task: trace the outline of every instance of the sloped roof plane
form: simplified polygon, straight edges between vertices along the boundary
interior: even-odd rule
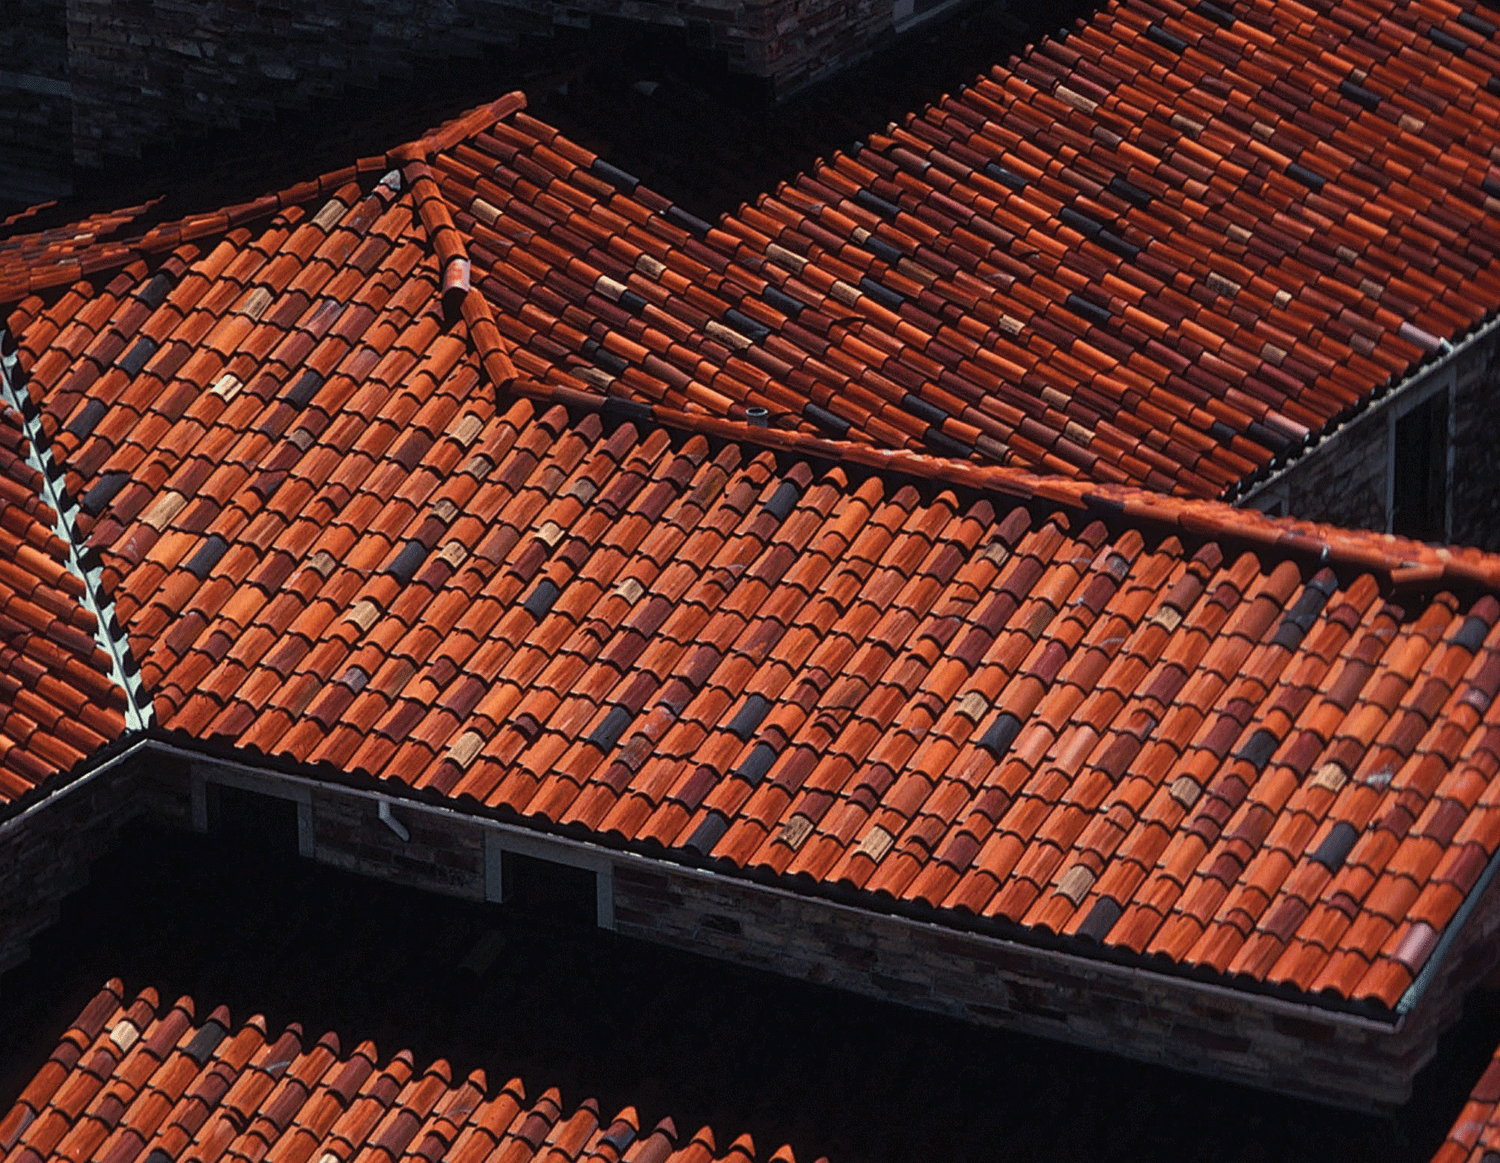
[[[0,535],[6,547],[0,562],[0,777],[0,802],[12,803],[28,796],[58,772],[72,768],[126,730],[126,697],[111,660],[98,639],[99,620],[83,579],[75,571],[69,544],[59,533],[57,513],[45,501],[43,473],[33,460],[34,449],[26,435],[23,417],[8,400],[0,400]]]
[[[1108,106],[1085,82],[1088,33],[1052,45],[716,227],[699,221],[502,99],[401,148],[277,195],[82,249],[18,244],[0,276],[19,355],[10,388],[30,402],[118,621],[109,625],[162,732],[311,770],[355,773],[491,815],[786,886],[1156,964],[1341,1007],[1396,1014],[1500,853],[1497,807],[1500,558],[1242,512],[1203,498],[1263,461],[1259,433],[1334,418],[1375,361],[1408,368],[1432,337],[1484,314],[1462,296],[1398,320],[1372,291],[1368,352],[1320,312],[1338,271],[1306,272],[1321,243],[1290,244],[1291,202],[1236,224],[1247,202],[1223,197],[1225,253],[1265,261],[1231,293],[1207,257],[1155,274],[1154,306],[1103,307],[1067,281],[1084,269],[1121,286],[1176,249],[1143,233],[1149,210],[1204,253],[1210,177],[1175,179],[1192,206],[1127,170],[1116,254],[1102,271],[1077,193],[1062,227],[1062,185],[1095,171],[1065,127]],[[1079,460],[1060,446],[1079,402],[1017,360],[1067,370],[1113,327],[1067,297],[1144,328],[1167,377],[1120,357],[1153,391],[1109,397],[1120,455]],[[1235,28],[1247,78],[1290,8],[1221,20],[1205,5],[1150,23],[1122,61]],[[1050,161],[995,128],[1058,60],[1079,67]],[[1230,348],[1295,317],[1307,325],[1277,350],[1319,372],[1269,403],[1251,373],[1229,385]],[[1380,266],[1395,299],[1427,287],[1389,265],[1453,207],[1411,172],[1432,205],[1346,263]],[[1447,41],[1402,34],[1422,7],[1368,17],[1391,62]],[[1474,234],[1427,253],[1479,255],[1487,206],[1468,164],[1455,170]],[[969,144],[911,162],[919,122],[970,127]],[[1454,158],[1474,144],[1450,126],[1408,148]],[[1097,27],[1120,33],[1156,10],[1137,2],[1105,11]],[[949,228],[960,180],[973,188],[968,236]],[[1105,330],[1060,342],[1058,309]],[[1248,135],[1273,145],[1302,122],[1291,114]],[[968,392],[964,421],[928,390]],[[1004,206],[1033,224],[985,230]],[[1177,126],[1176,152],[1212,137]],[[1174,420],[1163,391],[1196,401]],[[1258,174],[1272,193],[1301,174]],[[1228,330],[1208,359],[1211,314]],[[1418,134],[1398,116],[1381,133]]]
[[[274,1163],[301,1163],[322,1158],[451,1159],[459,1163],[537,1158],[604,1163],[705,1163],[733,1159],[753,1163],[754,1141],[743,1135],[721,1150],[708,1126],[682,1142],[670,1117],[647,1129],[630,1106],[606,1121],[592,1097],[568,1111],[555,1087],[530,1100],[520,1078],[492,1091],[482,1070],[458,1080],[445,1060],[419,1066],[406,1050],[382,1062],[374,1044],[366,1040],[347,1052],[331,1031],[309,1045],[296,1024],[275,1035],[259,1015],[237,1025],[222,1005],[199,1021],[191,997],[163,1007],[154,989],[128,999],[115,979],[88,1004],[0,1124],[0,1157],[11,1163],[78,1163],[91,1159],[119,1163],[148,1158],[263,1158]],[[790,1148],[782,1147],[769,1158],[792,1163]]]
[[[455,262],[484,270],[482,232],[469,252],[442,253],[472,224],[429,204],[448,165],[440,151],[247,226],[130,261],[96,291],[22,303],[20,339],[33,392],[162,727],[278,757],[369,773],[550,825],[574,825],[621,841],[1065,935],[1306,991],[1395,1007],[1498,844],[1489,804],[1497,564],[1482,555],[1272,521],[1227,509],[839,444],[635,404],[624,419],[566,369],[548,386],[530,375],[536,352],[515,348],[516,379],[498,401],[477,338],[487,275],[465,291]],[[448,132],[446,149],[461,157],[505,135],[512,108]],[[536,240],[507,250],[517,268],[549,251]],[[642,240],[680,227],[642,223]],[[1411,591],[1422,579],[1456,593]],[[497,330],[519,316],[491,311]]]

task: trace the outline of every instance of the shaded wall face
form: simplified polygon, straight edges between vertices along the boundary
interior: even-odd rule
[[[1401,533],[1428,541],[1449,542],[1500,552],[1500,335],[1491,335],[1467,348],[1388,399],[1366,410],[1241,502],[1257,509],[1346,526]]]
[[[247,0],[160,5],[149,0],[51,0],[65,6],[74,109],[72,140],[74,162],[83,167],[101,167],[109,158],[139,156],[143,148],[218,127],[236,127],[242,119],[270,117],[276,110],[300,108],[341,94],[348,86],[371,85],[381,77],[401,76],[422,60],[475,55],[484,45],[511,43],[514,25],[491,0]]]
[[[1452,421],[1451,531],[1451,540],[1500,552],[1500,349],[1500,341],[1487,350],[1482,369],[1473,376],[1471,384],[1455,393]]]
[[[68,175],[71,167],[71,90],[68,79],[66,10],[62,0],[6,0],[0,7],[0,200],[25,206],[69,193]]]
[[[67,192],[73,167],[94,168],[181,140],[325,103],[361,86],[402,83],[401,79],[442,69],[494,47],[514,46],[522,35],[549,35],[556,27],[585,27],[602,18],[685,30],[689,43],[726,61],[731,71],[762,79],[772,96],[785,97],[856,62],[894,37],[895,21],[932,8],[894,0],[302,0],[211,0],[171,4],[148,0],[6,0],[0,26],[0,199],[22,205]]]

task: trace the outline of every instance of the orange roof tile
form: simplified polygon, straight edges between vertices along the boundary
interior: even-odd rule
[[[96,638],[98,623],[83,580],[70,568],[70,548],[57,529],[57,513],[42,499],[43,475],[33,464],[20,413],[0,401],[0,581],[0,804],[15,802],[49,778],[70,769],[125,731],[125,693],[115,680],[112,661]]]
[[[1127,0],[1108,5],[1072,35],[1052,39],[715,224],[700,221],[510,104],[497,104],[365,167],[412,164],[422,219],[441,236],[442,277],[483,292],[472,303],[541,380],[733,419],[762,408],[772,426],[1199,496],[1222,495],[1305,446],[1500,308],[1500,279],[1490,271],[1500,184],[1492,127],[1500,117],[1500,51],[1491,22],[1476,11],[1437,2],[1318,5]],[[0,249],[0,300],[80,274],[76,255],[7,270]],[[307,196],[306,189],[180,224],[184,239]],[[94,249],[91,270],[173,242],[172,228],[156,227],[142,240]]]
[[[1433,1157],[1432,1163],[1491,1163],[1500,1156],[1500,1051],[1498,1051],[1486,1070],[1474,1087],[1467,1102],[1450,1130],[1446,1140]]]
[[[747,407],[792,407],[816,361],[840,390],[812,408],[859,398],[870,376],[916,365],[888,347],[908,326],[857,274],[767,241],[759,258],[671,206],[522,113],[512,96],[407,146],[284,194],[152,231],[72,267],[0,268],[27,382],[160,723],[180,735],[394,781],[544,827],[570,826],[655,852],[927,910],[952,923],[992,922],[1024,936],[1055,935],[1301,992],[1394,1008],[1500,845],[1500,760],[1500,558],[1286,521],[1113,484],[878,447],[867,425],[842,442],[748,422]],[[828,221],[886,210],[853,190]],[[1270,41],[1257,15],[1235,34]],[[879,413],[903,432],[903,401]]]
[[[1314,994],[1395,1006],[1500,842],[1493,797],[1500,680],[1500,559],[1246,514],[1226,506],[818,439],[591,395],[568,376],[538,383],[541,356],[498,340],[504,315],[464,280],[457,222],[434,194],[429,164],[409,159],[399,171],[125,267],[103,284],[25,300],[17,312],[24,366],[161,725],[171,732],[392,780],[545,826],[579,826],[613,841],[829,886],[1039,933],[1061,934]]]
[[[405,1050],[383,1063],[368,1040],[346,1053],[333,1032],[310,1044],[296,1024],[274,1036],[259,1015],[235,1029],[222,1005],[200,1022],[190,997],[164,1008],[150,988],[128,1002],[116,980],[91,1001],[0,1123],[0,1158],[7,1163],[126,1163],[138,1159],[265,1159],[270,1163],[303,1163],[315,1159],[450,1159],[462,1163],[501,1158],[513,1163],[538,1158],[598,1163],[753,1163],[757,1153],[748,1135],[721,1149],[707,1126],[682,1142],[670,1118],[645,1131],[629,1106],[607,1121],[591,1098],[566,1112],[555,1088],[530,1101],[519,1078],[492,1093],[482,1070],[456,1080],[445,1060],[421,1068]],[[792,1163],[792,1151],[784,1146],[769,1158]]]

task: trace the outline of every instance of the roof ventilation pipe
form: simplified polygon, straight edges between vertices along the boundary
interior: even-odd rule
[[[766,407],[755,405],[746,407],[746,415],[750,426],[765,428],[769,423],[769,413]]]

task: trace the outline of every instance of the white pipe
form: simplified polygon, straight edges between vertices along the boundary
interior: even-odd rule
[[[381,798],[378,803],[377,818],[404,843],[408,843],[412,837],[408,828],[397,819],[392,812],[391,801],[386,798]]]

